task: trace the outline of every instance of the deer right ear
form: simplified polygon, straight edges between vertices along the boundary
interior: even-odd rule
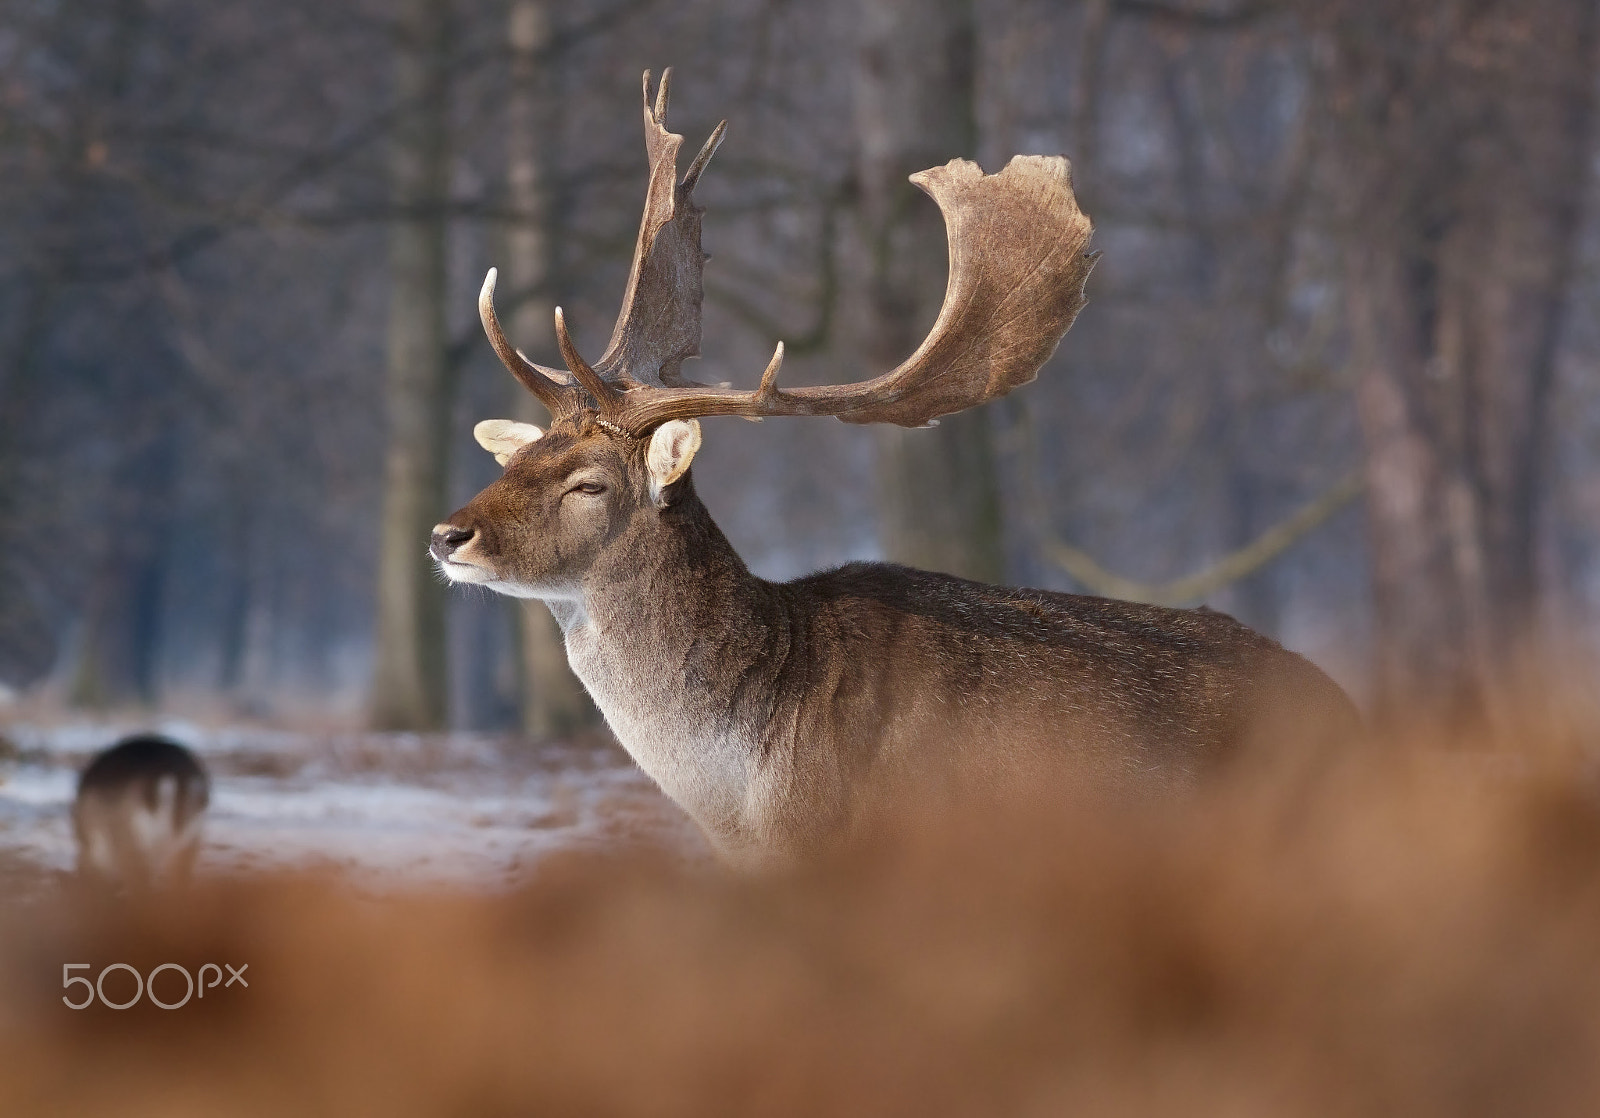
[[[650,497],[657,508],[665,508],[667,503],[663,495],[665,489],[686,473],[701,443],[700,425],[696,419],[670,421],[662,424],[652,433],[646,456],[646,463],[650,478]]]
[[[539,439],[544,433],[538,426],[510,420],[497,419],[482,421],[475,426],[473,431],[476,441],[493,455],[498,463],[504,466],[515,453],[524,446]]]

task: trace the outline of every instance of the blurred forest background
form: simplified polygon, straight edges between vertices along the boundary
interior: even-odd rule
[[[996,172],[1013,153],[1067,154],[1100,251],[1087,309],[1034,386],[931,432],[872,431],[825,420],[709,421],[695,476],[709,507],[756,572],[779,579],[858,557],[886,556],[1000,581],[1217,607],[1325,664],[1369,706],[1479,707],[1532,648],[1583,656],[1600,633],[1600,406],[1594,109],[1596,5],[1567,0],[382,0],[0,0],[0,682],[9,696],[95,709],[159,706],[256,719],[565,732],[588,717],[542,607],[445,589],[424,559],[427,530],[497,472],[469,432],[482,417],[538,415],[483,341],[474,301],[487,266],[501,267],[501,315],[526,353],[555,363],[550,308],[564,305],[582,351],[597,356],[620,302],[646,179],[638,99],[641,71],[675,66],[671,123],[692,152],[723,116],[729,137],[705,176],[706,342],[694,379],[752,384],[781,337],[787,383],[855,380],[897,364],[931,325],[943,290],[943,224],[905,175],[962,155]]]

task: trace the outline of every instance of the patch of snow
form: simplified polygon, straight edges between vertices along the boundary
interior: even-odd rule
[[[644,775],[619,754],[565,747],[539,750],[484,734],[354,734],[317,736],[243,727],[207,728],[172,721],[153,728],[195,749],[211,773],[212,795],[205,822],[201,867],[212,872],[333,864],[379,884],[418,881],[493,885],[513,878],[552,852],[640,841],[669,846],[691,857],[704,857],[704,847],[692,826]],[[69,815],[78,771],[92,754],[133,729],[85,721],[55,726],[9,725],[4,733],[21,751],[18,762],[0,765],[0,852],[16,854],[49,869],[68,870],[76,862]]]

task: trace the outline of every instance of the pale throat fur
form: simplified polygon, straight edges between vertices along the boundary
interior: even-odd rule
[[[493,506],[492,515],[454,515],[451,524],[472,524],[474,530],[453,552],[435,555],[441,570],[450,581],[480,585],[514,597],[543,599],[561,627],[570,664],[622,745],[651,778],[693,818],[724,857],[739,862],[763,843],[759,823],[772,796],[782,796],[783,757],[795,746],[765,734],[771,705],[752,701],[785,657],[784,639],[791,626],[780,596],[748,570],[694,491],[688,464],[699,444],[698,422],[675,421],[638,440],[583,417],[544,434],[530,425],[491,420],[479,425],[478,440],[508,467],[500,483],[513,498]],[[551,555],[549,570],[520,570],[495,548],[514,548],[526,538],[506,532],[509,510],[517,506],[532,521],[551,492],[561,491],[554,518],[528,528],[555,537],[572,526],[560,523],[561,501],[598,503],[605,495],[573,492],[584,483],[617,489],[592,554]],[[559,444],[589,440],[612,469],[602,473],[588,457],[558,463],[554,483],[533,473],[533,457],[544,453],[543,438]]]

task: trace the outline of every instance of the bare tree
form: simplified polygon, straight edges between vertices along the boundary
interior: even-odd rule
[[[426,531],[477,478],[442,479],[450,396],[471,394],[472,418],[509,414],[465,321],[473,272],[498,263],[507,322],[531,356],[554,357],[549,305],[561,301],[585,341],[603,325],[625,280],[640,173],[637,117],[614,110],[644,67],[678,67],[682,120],[701,132],[724,105],[736,145],[704,189],[720,217],[708,233],[708,345],[695,379],[741,382],[785,338],[788,384],[818,384],[893,368],[932,324],[946,256],[934,206],[905,182],[906,172],[966,154],[995,169],[1014,151],[1068,155],[1103,257],[1088,291],[1094,308],[1033,391],[931,430],[877,435],[836,425],[724,424],[696,471],[728,533],[762,573],[788,573],[873,553],[992,578],[1211,604],[1341,665],[1351,683],[1373,663],[1392,694],[1470,705],[1529,632],[1535,605],[1581,641],[1600,603],[1597,328],[1561,302],[1592,297],[1600,227],[1578,214],[1588,156],[1590,11],[1570,0],[1286,3],[1282,0],[818,0],[814,3],[498,0],[490,4],[211,0],[0,0],[0,618],[0,683],[100,702],[182,701],[223,685],[236,708],[262,718],[316,704],[397,725],[441,724],[443,657],[456,654],[456,724],[510,726],[515,715],[541,735],[565,727],[576,696],[538,605],[513,662],[499,603],[443,604],[420,561]],[[1284,546],[1360,489],[1367,531],[1346,512]],[[450,470],[488,469],[458,444]],[[374,403],[394,375],[393,423]],[[1015,453],[1029,417],[1037,453]]]
[[[446,319],[446,205],[449,183],[449,52],[451,15],[448,0],[405,0],[397,9],[395,28],[395,95],[402,114],[394,126],[390,167],[395,216],[390,231],[390,298],[388,336],[388,441],[377,603],[376,663],[371,696],[371,719],[381,729],[425,729],[443,727],[446,716],[444,597],[420,546],[446,503],[447,435],[451,395]]]
[[[550,79],[551,13],[545,0],[514,0],[509,9],[508,38],[511,49],[511,86],[507,100],[506,148],[509,203],[515,218],[506,232],[507,274],[517,302],[511,320],[514,331],[532,353],[553,352],[552,212],[549,184],[549,143],[555,129],[551,103],[556,92]],[[540,739],[565,733],[589,719],[591,710],[579,683],[569,667],[559,627],[542,601],[512,599],[520,642],[520,698],[522,729]],[[544,410],[533,396],[515,386],[511,414],[529,422],[545,422]]]
[[[1590,150],[1596,11],[1586,0],[1468,3],[1455,0],[1398,5],[1338,4],[1318,9],[1331,49],[1326,52],[1334,142],[1328,187],[1339,201],[1350,334],[1359,371],[1357,402],[1367,448],[1368,502],[1381,686],[1389,704],[1419,702],[1467,711],[1482,705],[1514,652],[1530,638],[1536,595],[1536,530],[1543,494],[1551,386]]]
[[[938,213],[907,180],[909,173],[973,153],[976,145],[974,107],[975,20],[971,0],[872,0],[860,6],[856,85],[857,170],[863,233],[870,270],[863,354],[876,370],[893,368],[910,354],[933,320],[943,298],[945,248]],[[886,558],[985,581],[1004,581],[1005,569],[993,447],[988,413],[982,410],[943,418],[934,430],[889,429],[878,432],[880,538]]]

